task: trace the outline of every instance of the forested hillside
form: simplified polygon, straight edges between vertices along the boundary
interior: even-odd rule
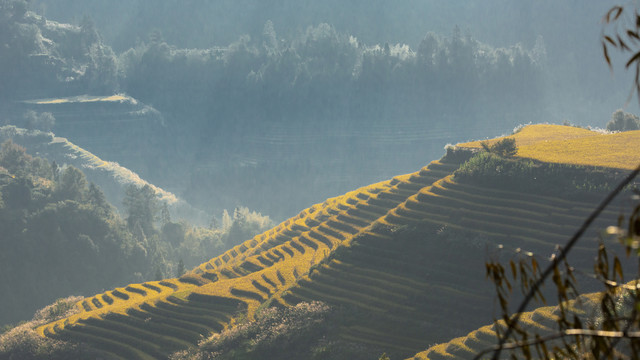
[[[27,318],[36,309],[50,303],[57,298],[75,294],[94,292],[122,281],[128,281],[143,277],[143,272],[148,277],[154,260],[160,263],[161,259],[155,258],[148,245],[137,241],[106,200],[102,192],[93,184],[88,184],[82,172],[74,167],[56,168],[42,158],[34,158],[24,153],[24,149],[10,142],[5,142],[0,152],[1,180],[0,186],[3,202],[0,214],[2,232],[0,272],[4,275],[0,285],[4,294],[2,304],[3,310],[0,322],[6,324]]]
[[[426,158],[436,158],[446,143],[473,137],[484,137],[513,126],[546,117],[544,68],[546,63],[544,41],[500,47],[478,41],[465,30],[451,25],[445,34],[425,33],[421,42],[412,46],[399,42],[366,42],[327,23],[314,23],[294,31],[276,32],[280,24],[264,20],[258,33],[239,34],[229,42],[201,48],[184,48],[166,41],[160,30],[144,35],[136,45],[117,53],[106,44],[88,17],[75,24],[57,23],[30,10],[22,0],[4,0],[3,45],[10,50],[2,55],[3,101],[0,108],[4,123],[19,124],[25,112],[51,113],[56,120],[49,129],[103,158],[136,170],[143,178],[173,192],[205,211],[217,213],[243,205],[282,220],[301,208],[332,195],[415,168]],[[83,95],[110,95],[121,91],[140,104],[40,101]],[[276,206],[272,194],[291,194],[290,198]],[[281,177],[282,173],[297,173],[295,178]],[[393,155],[398,152],[407,154],[399,159]]]
[[[36,310],[58,298],[70,295],[87,295],[119,284],[174,276],[210,257],[210,254],[219,253],[269,226],[269,219],[243,208],[237,209],[232,216],[225,213],[223,224],[208,228],[197,228],[184,221],[172,221],[167,205],[149,185],[130,183],[124,192],[122,217],[107,200],[98,186],[88,182],[81,170],[69,165],[59,165],[28,155],[22,147],[8,141],[3,143],[0,152],[0,257],[1,288],[4,294],[0,306],[7,311],[0,312],[0,326],[26,319]]]

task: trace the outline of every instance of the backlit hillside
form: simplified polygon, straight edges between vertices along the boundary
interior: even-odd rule
[[[87,343],[115,357],[130,359],[162,358],[173,352],[196,344],[201,337],[233,326],[243,319],[251,319],[266,306],[286,307],[303,302],[321,300],[339,313],[340,317],[328,337],[363,349],[363,357],[385,352],[393,357],[410,356],[433,344],[466,334],[492,320],[494,303],[492,286],[484,279],[484,264],[487,254],[496,253],[499,245],[510,251],[518,248],[547,256],[553,252],[556,244],[566,241],[604,194],[604,188],[583,186],[575,181],[542,191],[526,191],[526,184],[509,184],[510,178],[503,178],[499,184],[453,174],[474,154],[466,148],[479,147],[477,143],[470,143],[457,150],[450,149],[444,157],[415,172],[362,188],[305,209],[295,217],[203,264],[180,278],[127,285],[86,299],[77,304],[82,311],[68,318],[41,326],[37,331],[44,336]],[[640,133],[602,135],[585,130],[558,126],[537,125],[526,127],[514,136],[520,147],[519,156],[550,162],[610,167],[597,169],[566,166],[567,174],[596,171],[613,183],[630,165],[617,162],[620,157],[634,164]],[[589,268],[596,244],[592,239],[586,239],[572,252],[577,268]],[[616,222],[618,211],[608,210],[588,233],[592,238],[598,229]],[[618,154],[618,144],[625,141],[631,146],[628,152]],[[563,150],[566,145],[584,150],[582,154]],[[541,177],[535,181],[553,183],[556,179]],[[590,151],[595,146],[602,157],[592,156]]]

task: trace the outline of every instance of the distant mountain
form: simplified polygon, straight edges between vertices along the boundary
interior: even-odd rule
[[[573,127],[530,125],[513,135],[525,157],[507,158],[471,151],[478,144],[470,143],[449,149],[444,157],[418,171],[365,187],[313,206],[281,224],[204,263],[180,278],[127,285],[77,302],[78,314],[38,327],[37,332],[45,337],[86,343],[113,358],[161,358],[199,341],[203,335],[222,332],[212,343],[179,355],[186,359],[212,346],[224,355],[242,352],[249,358],[278,358],[278,352],[253,337],[228,349],[215,348],[215,342],[233,336],[226,331],[245,332],[247,321],[261,321],[265,307],[288,308],[304,302],[322,301],[333,310],[322,333],[312,333],[307,349],[296,349],[298,358],[371,358],[385,352],[393,358],[411,356],[431,344],[458,337],[493,320],[493,289],[484,278],[485,256],[509,256],[520,250],[546,257],[555,252],[555,245],[565,242],[603,196],[632,166],[615,162],[621,157],[638,155],[640,131],[607,135]],[[589,269],[597,247],[596,230],[617,222],[618,210],[607,210],[595,223],[570,258],[577,269]],[[588,155],[592,144],[601,144],[599,159]],[[557,165],[540,160],[551,155]],[[622,154],[615,150],[616,146],[624,148]],[[551,146],[558,157],[546,150]]]

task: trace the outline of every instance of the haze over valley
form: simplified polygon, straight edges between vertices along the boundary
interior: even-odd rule
[[[640,122],[633,75],[640,58],[633,56],[639,38],[632,6],[613,8],[616,2],[490,0],[481,2],[401,1],[197,1],[0,0],[0,291],[0,358],[169,358],[175,359],[292,358],[329,359],[470,358],[499,338],[507,314],[513,313],[536,277],[607,194],[622,194],[598,216],[568,259],[578,272],[588,273],[570,296],[552,287],[539,292],[549,303],[525,306],[526,327],[516,335],[547,331],[569,326],[558,300],[590,299],[571,308],[586,325],[604,323],[586,315],[601,304],[591,292],[602,291],[601,277],[613,282],[635,279],[631,258],[593,275],[593,258],[604,263],[600,239],[619,255],[637,248],[633,208],[631,194],[638,181],[625,178],[638,165]],[[504,269],[488,281],[483,276],[511,261],[513,284],[503,281]],[[572,290],[571,266],[552,281],[565,275]],[[503,299],[500,286],[508,283],[510,295]],[[522,293],[513,290],[521,279]]]

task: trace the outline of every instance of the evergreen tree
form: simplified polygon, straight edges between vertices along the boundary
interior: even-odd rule
[[[87,194],[87,200],[90,204],[94,206],[95,209],[100,211],[105,216],[112,212],[112,207],[108,202],[103,192],[95,183],[91,182],[88,189]]]
[[[52,171],[52,178],[54,181],[58,181],[59,172],[60,170],[58,165],[56,161],[54,160],[51,165]]]
[[[182,276],[186,272],[183,260],[181,259],[180,259],[178,264],[176,273],[176,277],[178,277]]]
[[[139,223],[144,233],[147,237],[155,233],[154,223],[157,217],[157,214],[159,210],[159,203],[155,192],[148,184],[141,187],[133,185],[129,185],[126,190],[123,202],[127,212],[127,223],[130,229],[134,230],[136,223]]]
[[[171,222],[170,212],[169,211],[166,202],[163,202],[162,206],[161,215],[162,226],[166,225]]]
[[[82,200],[87,192],[87,181],[85,175],[78,169],[72,166],[67,166],[60,177],[60,179],[56,185],[56,192],[59,200],[67,200],[82,201]]]
[[[9,141],[4,142],[0,148],[0,166],[6,168],[10,174],[20,175],[26,172],[29,164],[33,158],[27,154],[25,148],[14,143],[10,139]]]

